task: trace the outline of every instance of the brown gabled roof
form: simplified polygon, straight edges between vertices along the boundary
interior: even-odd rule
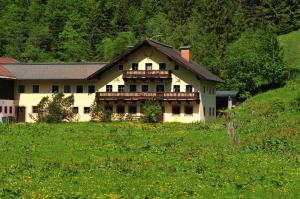
[[[223,80],[202,66],[195,63],[195,62],[191,61],[189,62],[183,58],[182,58],[180,53],[176,50],[172,48],[172,47],[150,39],[146,39],[138,44],[136,46],[129,50],[125,53],[117,57],[111,62],[87,78],[90,79],[95,78],[95,77],[108,68],[114,65],[115,65],[127,57],[140,48],[146,45],[148,45],[154,48],[158,51],[167,56],[176,63],[187,68],[189,70],[198,75],[199,78],[210,81],[219,82],[224,82]]]
[[[37,63],[33,64],[21,63],[9,63],[5,64],[1,64],[6,70],[11,72],[15,77],[16,79],[25,80],[45,80],[70,79],[74,80],[79,79],[86,79],[92,74],[104,67],[108,63]]]

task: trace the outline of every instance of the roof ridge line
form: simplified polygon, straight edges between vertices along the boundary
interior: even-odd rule
[[[173,49],[173,47],[169,45],[163,43],[152,39],[145,39],[148,41],[153,42],[160,45]]]

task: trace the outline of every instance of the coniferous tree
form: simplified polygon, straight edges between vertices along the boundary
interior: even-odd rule
[[[59,38],[60,46],[59,44],[60,49],[59,54],[60,55],[62,60],[67,61],[86,61],[88,58],[88,44],[84,37],[85,29],[84,24],[86,23],[86,19],[81,17],[78,13],[74,13],[69,16],[69,20],[66,24],[62,33],[60,33]]]

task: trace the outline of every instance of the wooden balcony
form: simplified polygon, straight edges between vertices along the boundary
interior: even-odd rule
[[[187,101],[198,101],[200,100],[199,96],[199,92],[97,92],[96,95],[96,99],[101,100],[99,101],[121,100],[130,101],[147,100],[151,99],[165,101],[180,101],[178,100]]]
[[[123,79],[131,79],[129,78],[136,79],[143,79],[147,78],[152,79],[171,79],[171,71],[167,70],[127,70],[123,71]]]

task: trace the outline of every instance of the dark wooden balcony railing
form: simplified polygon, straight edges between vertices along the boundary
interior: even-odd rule
[[[110,100],[145,100],[149,99],[162,100],[183,100],[196,101],[200,100],[199,96],[199,92],[97,92],[96,94],[96,98],[101,101]]]
[[[123,77],[124,79],[133,78],[165,78],[171,78],[171,71],[167,70],[126,70],[124,71],[123,72]]]

